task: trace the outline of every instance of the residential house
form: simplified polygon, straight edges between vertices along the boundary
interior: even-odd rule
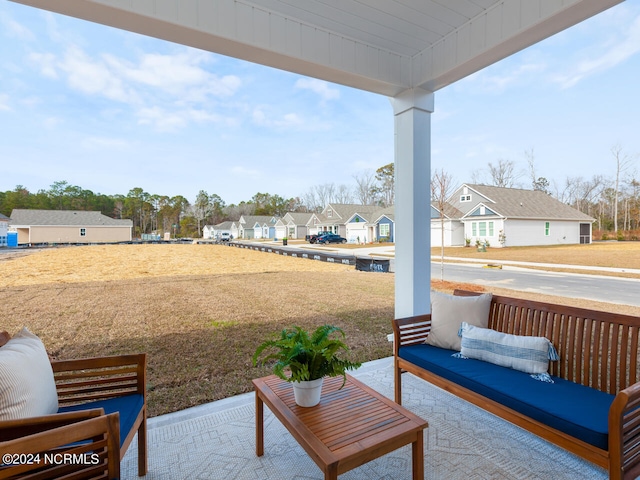
[[[114,219],[104,215],[98,211],[78,211],[14,209],[11,214],[10,221],[10,228],[18,232],[18,244],[61,243],[109,243],[131,241],[133,225],[132,220],[126,219]]]
[[[375,212],[381,209],[377,206],[350,204],[328,204],[318,216],[318,222],[317,224],[318,232],[328,232],[335,233],[344,237],[350,242],[354,243],[359,241],[363,243],[371,240],[371,236],[368,235],[367,225],[373,217]]]
[[[238,222],[238,228],[236,238],[252,239],[269,238],[275,238],[275,225],[278,219],[274,216],[268,216],[242,215]]]
[[[9,218],[4,215],[0,213],[0,247],[6,247],[7,245],[8,232]]]
[[[595,219],[561,202],[542,191],[469,184],[463,184],[451,197],[449,203],[464,214],[459,220],[464,224],[464,237],[470,239],[472,244],[486,241],[493,247],[568,244],[587,244],[592,242],[592,224]]]
[[[436,202],[432,202],[431,207],[431,247],[439,247],[444,244],[445,247],[454,246],[463,246],[465,241],[464,230],[464,225],[460,220],[464,214],[459,210],[448,203],[445,203],[442,216]]]
[[[374,213],[372,217],[374,221],[368,224],[369,238],[374,241],[383,242],[394,242],[395,236],[395,224],[394,207],[390,206],[382,209]]]
[[[288,212],[281,218],[277,220],[275,227],[275,238],[303,239],[308,235],[316,234],[317,232],[318,216],[314,213]]]
[[[234,222],[230,221],[226,221],[215,225],[206,225],[203,228],[203,238],[208,239],[219,239],[222,233],[227,233],[234,238],[236,238],[232,236],[232,227]]]

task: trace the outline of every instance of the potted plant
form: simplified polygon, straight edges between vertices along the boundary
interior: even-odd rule
[[[357,362],[351,362],[337,356],[339,351],[349,351],[347,346],[340,338],[330,338],[332,334],[339,333],[344,339],[345,335],[341,328],[329,325],[324,325],[319,327],[311,334],[298,326],[282,330],[278,339],[267,340],[258,346],[252,358],[253,366],[257,365],[260,357],[266,349],[272,350],[260,362],[264,363],[274,359],[273,373],[282,379],[293,383],[294,393],[297,404],[304,407],[314,406],[319,404],[322,385],[322,381],[325,376],[343,376],[343,387],[346,380],[346,370],[359,368],[361,364]]]

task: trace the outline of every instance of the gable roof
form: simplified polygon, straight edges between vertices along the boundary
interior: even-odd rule
[[[133,223],[131,219],[114,219],[105,215],[98,211],[57,210],[42,210],[20,209],[14,209],[11,214],[10,220],[11,226],[103,226],[126,227],[132,227]]]
[[[373,213],[381,209],[379,206],[371,205],[347,204],[328,204],[323,211],[318,217],[321,223],[332,223],[330,224],[340,223],[345,224],[353,215],[358,214],[366,220],[369,220]],[[327,214],[330,208],[333,214],[329,217]]]
[[[7,222],[9,221],[9,217],[5,216],[4,214],[0,213],[0,221],[4,221]]]
[[[289,218],[297,225],[307,225],[311,219],[315,216],[315,213],[295,212],[287,212],[284,216],[284,218]]]
[[[238,221],[239,223],[244,224],[250,228],[252,228],[257,224],[263,225],[264,224],[275,224],[277,220],[274,216],[262,215],[242,215]]]
[[[444,217],[450,219],[459,219],[464,216],[464,212],[455,207],[448,202],[445,201],[443,211],[444,209]],[[437,218],[440,218],[440,210],[438,206],[437,202],[431,202],[431,207],[433,211],[437,212]]]
[[[466,210],[465,217],[469,216],[481,203],[489,209],[501,216],[507,218],[586,221],[592,223],[595,219],[570,206],[563,203],[542,191],[469,184],[465,184],[455,192],[458,193],[465,186],[484,198],[473,199]],[[453,197],[452,204],[457,200]]]

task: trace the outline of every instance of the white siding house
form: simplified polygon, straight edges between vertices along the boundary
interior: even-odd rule
[[[593,218],[559,201],[542,191],[465,184],[458,189],[450,199],[451,204],[464,213],[461,220],[464,225],[464,237],[471,239],[472,244],[486,241],[493,247],[570,244],[591,243]]]

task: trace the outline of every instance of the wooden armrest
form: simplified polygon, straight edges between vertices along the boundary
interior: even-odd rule
[[[119,421],[117,413],[108,415],[100,414],[100,409],[82,413],[92,418],[79,419],[78,415],[58,414],[30,419],[32,422],[41,421],[42,431],[0,442],[0,450],[3,454],[3,459],[0,463],[0,479],[15,479],[22,478],[33,472],[37,478],[59,478],[72,474],[73,478],[119,478],[120,461],[119,438]],[[8,428],[14,421],[0,422],[0,429]],[[65,419],[71,423],[53,426],[57,422]],[[7,462],[6,454],[12,454],[13,462]]]
[[[53,414],[49,415],[10,420],[0,421],[0,441],[6,441],[41,432],[53,429],[66,425],[72,424],[84,420],[101,416],[105,414],[103,408],[97,408],[71,412]]]
[[[127,355],[87,358],[74,360],[60,360],[51,362],[57,387],[59,404],[63,405],[104,399],[133,394],[140,394],[146,397],[145,389],[146,381],[146,354],[135,354]]]
[[[392,320],[392,324],[394,335],[394,353],[397,357],[399,347],[410,345],[423,343],[429,334],[431,327],[431,314],[427,314]]]
[[[609,450],[611,461],[611,466],[610,470],[612,479],[635,479],[640,473],[640,382],[620,391],[616,396],[609,411]]]

